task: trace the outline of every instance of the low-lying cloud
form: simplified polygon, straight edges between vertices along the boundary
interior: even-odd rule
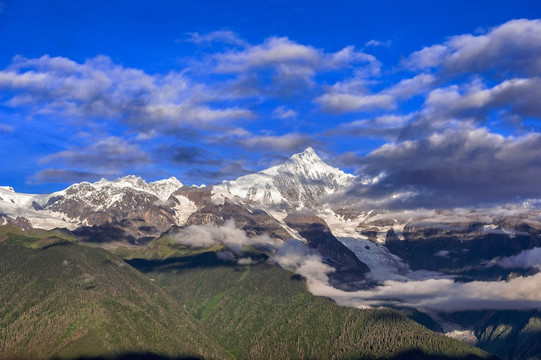
[[[328,265],[323,263],[321,256],[301,241],[294,239],[290,239],[278,250],[274,256],[274,260],[283,268],[296,272],[306,278],[310,287],[311,284],[316,285],[323,282],[328,282],[328,273],[334,272],[336,270]]]
[[[237,228],[233,219],[229,219],[223,226],[203,225],[191,225],[180,230],[172,236],[172,240],[177,243],[187,245],[194,247],[210,247],[216,245],[224,245],[238,255],[242,254],[242,250],[243,246],[254,246],[261,245],[266,247],[270,246],[274,247],[277,246],[277,241],[272,239],[267,235],[262,235],[249,237],[244,230]]]
[[[457,282],[451,279],[430,279],[418,281],[401,281],[389,280],[372,290],[366,290],[351,292],[345,292],[334,288],[323,282],[317,283],[311,282],[310,291],[315,294],[332,298],[338,303],[342,305],[361,307],[393,305],[403,305],[423,309],[429,309],[446,312],[452,311],[467,310],[495,309],[500,310],[523,309],[541,309],[541,289],[539,285],[541,274],[537,274],[529,277],[521,277],[506,281],[495,281],[491,282],[477,281],[466,283]]]
[[[306,279],[309,291],[315,295],[329,297],[341,305],[362,308],[399,305],[446,312],[450,311],[492,309],[504,310],[517,309],[541,309],[541,289],[538,285],[541,280],[541,273],[525,277],[520,277],[505,281],[476,281],[465,283],[455,281],[451,276],[427,271],[413,271],[400,275],[388,271],[389,278],[385,278],[386,272],[378,272],[377,278],[368,278],[379,281],[379,285],[369,290],[345,291],[334,288],[330,284],[328,275],[336,270],[324,262],[318,253],[300,240],[290,239],[284,242],[274,240],[266,235],[249,237],[245,231],[236,227],[234,220],[230,219],[223,226],[201,225],[192,225],[182,229],[172,237],[174,242],[196,247],[209,247],[215,245],[223,245],[227,248],[218,253],[219,258],[228,261],[236,261],[243,266],[253,263],[251,259],[243,256],[243,246],[264,246],[273,249],[272,261],[284,268],[301,275]],[[510,267],[536,267],[541,263],[541,248],[534,248],[518,255],[500,260],[498,265]]]
[[[322,258],[306,245],[300,241],[292,239],[286,242],[277,252],[274,258],[279,265],[287,269],[294,271],[307,279],[308,290],[314,294],[331,298],[341,305],[361,308],[398,305],[446,312],[450,311],[492,309],[504,310],[517,309],[541,309],[541,289],[538,285],[541,280],[541,273],[532,276],[515,278],[508,281],[475,281],[467,283],[458,282],[448,275],[425,271],[415,271],[399,276],[391,272],[388,279],[377,278],[381,284],[369,290],[354,291],[350,292],[337,289],[330,285],[328,275],[335,270],[323,262]],[[539,256],[541,248],[509,258],[508,263],[516,266],[519,262],[524,265],[533,263],[535,255],[539,264]],[[379,275],[385,274],[379,271]]]
[[[506,268],[536,268],[541,270],[541,248],[536,247],[531,249],[525,250],[519,254],[509,257],[504,258],[497,261],[498,266]]]

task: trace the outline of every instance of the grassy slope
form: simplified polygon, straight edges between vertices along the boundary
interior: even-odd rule
[[[45,358],[53,356],[66,357],[107,355],[125,352],[150,352],[172,356],[193,355],[220,358],[227,358],[227,354],[201,331],[200,327],[177,302],[147,278],[126,264],[119,258],[101,249],[83,247],[68,241],[57,233],[50,233],[27,236],[23,233],[0,229],[0,358]]]
[[[175,298],[199,321],[209,335],[237,359],[266,359],[399,358],[400,353],[406,358],[473,358],[488,356],[482,351],[430,331],[393,310],[361,310],[339,306],[330,300],[312,295],[306,290],[305,282],[289,272],[266,264],[239,266],[218,261],[213,253],[208,253],[165,260],[148,260],[134,259],[130,263],[145,273]]]

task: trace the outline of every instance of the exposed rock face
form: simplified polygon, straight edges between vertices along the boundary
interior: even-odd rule
[[[483,226],[475,224],[457,224],[453,227],[448,226],[439,228],[434,224],[426,224],[422,226],[418,224],[406,225],[403,232],[404,240],[400,240],[394,234],[388,234],[385,246],[392,252],[410,263],[413,270],[429,270],[464,276],[466,280],[494,280],[505,279],[513,270],[491,267],[487,265],[492,259],[516,255],[524,250],[541,246],[541,236],[539,232],[533,229],[526,224],[518,225],[516,231],[511,234],[496,231],[492,232],[482,231]]]
[[[17,217],[14,219],[4,214],[0,214],[0,226],[10,224],[14,225],[25,231],[31,230],[33,228],[31,222],[27,219],[23,217]]]
[[[237,227],[245,231],[248,236],[252,236],[266,234],[275,239],[285,240],[292,236],[283,228],[279,222],[265,211],[260,209],[254,208],[247,204],[240,205],[228,199],[225,200],[223,204],[215,204],[209,196],[205,198],[203,194],[199,194],[200,202],[196,212],[193,213],[187,220],[186,225],[211,225],[220,226],[224,225],[227,220],[233,219]],[[192,198],[194,198],[194,192],[192,191]]]
[[[103,179],[93,184],[84,182],[79,184],[74,184],[62,192],[56,193],[49,197],[46,202],[40,203],[33,201],[31,206],[36,210],[58,214],[82,225],[74,232],[84,240],[96,242],[105,242],[114,240],[123,240],[133,243],[140,243],[158,236],[175,224],[175,212],[170,205],[175,205],[176,198],[167,201],[173,192],[182,186],[180,182],[173,178],[148,184],[139,177],[130,176],[111,181]]]
[[[360,261],[354,253],[343,244],[335,238],[324,220],[314,215],[298,214],[290,214],[284,220],[288,226],[298,231],[301,236],[307,240],[307,244],[312,248],[317,250],[323,256],[324,261],[336,269],[336,271],[330,275],[330,279],[334,286],[347,290],[356,289],[361,282],[365,279],[365,274],[370,271],[367,265]]]

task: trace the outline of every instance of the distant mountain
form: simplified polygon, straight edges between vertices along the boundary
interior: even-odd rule
[[[18,194],[8,187],[0,187],[0,223],[15,223],[24,228],[34,227],[48,229],[63,227],[73,230],[82,241],[98,243],[107,248],[114,248],[128,244],[141,245],[159,237],[173,226],[208,225],[221,226],[230,218],[250,236],[265,234],[279,241],[295,238],[310,243],[286,218],[298,214],[311,214],[314,225],[323,222],[333,237],[325,237],[330,242],[339,241],[363,263],[369,263],[373,272],[403,274],[411,270],[433,270],[461,276],[466,280],[482,280],[506,277],[511,271],[494,268],[486,269],[486,262],[498,257],[512,256],[541,245],[541,213],[533,202],[491,209],[471,209],[396,211],[368,209],[362,206],[362,199],[333,203],[335,196],[341,197],[354,183],[357,178],[325,163],[311,147],[300,153],[296,154],[282,164],[214,186],[202,187],[184,185],[175,178],[148,183],[139,177],[129,176],[111,181],[103,179],[94,183],[85,182],[73,185],[64,190],[46,195]],[[336,259],[328,259],[337,266]]]

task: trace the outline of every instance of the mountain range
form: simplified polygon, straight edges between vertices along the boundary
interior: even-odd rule
[[[130,261],[130,265],[167,283],[157,265],[148,267],[143,261],[167,261],[210,248],[220,260],[240,265],[274,264],[303,276],[311,293],[333,299],[338,304],[361,308],[385,306],[397,309],[432,329],[481,347],[507,359],[526,359],[541,355],[541,350],[523,351],[524,346],[532,347],[536,335],[541,335],[540,316],[541,300],[530,286],[536,283],[541,261],[541,212],[534,201],[480,209],[427,209],[403,210],[367,208],[360,198],[350,195],[349,190],[358,182],[375,181],[346,173],[325,163],[311,147],[279,165],[215,185],[187,186],[174,177],[149,183],[136,176],[74,184],[64,190],[49,194],[21,194],[6,186],[0,187],[0,226],[15,226],[26,232],[65,229],[79,244],[102,248]],[[205,309],[193,308],[200,318],[206,320]],[[209,348],[204,354],[219,354],[221,349]],[[472,291],[474,287],[487,290],[486,296]],[[518,288],[518,294],[497,294]],[[213,334],[219,339],[224,334]]]

